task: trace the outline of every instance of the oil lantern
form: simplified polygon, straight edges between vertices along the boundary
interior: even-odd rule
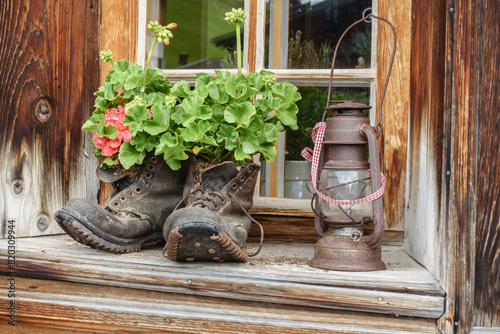
[[[317,123],[313,131],[314,151],[308,150],[303,151],[304,158],[312,161],[311,178],[313,189],[312,208],[315,214],[315,227],[321,238],[315,245],[314,256],[309,262],[310,266],[329,270],[366,271],[382,270],[386,268],[381,258],[380,244],[384,234],[384,226],[383,195],[385,187],[385,179],[382,173],[378,140],[382,128],[380,124],[382,111],[381,106],[390,75],[396,43],[395,31],[391,23],[384,19],[370,14],[349,27],[340,38],[334,53],[328,95],[328,100],[322,122]],[[371,126],[369,119],[363,112],[372,108],[367,105],[350,101],[331,101],[330,99],[335,59],[338,47],[343,37],[350,28],[371,16],[387,22],[394,31],[394,48],[388,75],[379,108],[379,119],[375,126]]]

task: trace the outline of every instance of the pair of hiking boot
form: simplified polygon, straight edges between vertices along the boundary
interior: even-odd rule
[[[144,165],[141,173],[136,177],[129,174],[121,175],[113,169],[105,170],[98,168],[97,175],[101,181],[113,184],[113,190],[104,208],[88,199],[72,199],[55,214],[56,221],[67,234],[80,243],[95,248],[116,253],[125,253],[139,251],[143,245],[165,241],[164,255],[174,261],[247,261],[248,257],[245,244],[253,220],[248,212],[253,203],[253,193],[260,166],[251,162],[239,168],[232,162],[225,162],[202,170],[199,161],[194,157],[178,171],[171,170],[165,162],[162,156],[151,156]]]

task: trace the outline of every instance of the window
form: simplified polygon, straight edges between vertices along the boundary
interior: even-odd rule
[[[150,0],[142,16],[140,32],[146,31],[145,27],[148,20],[157,20],[161,23],[176,22],[182,29],[174,30],[174,39],[170,46],[159,49],[152,65],[163,69],[171,81],[184,80],[193,81],[197,72],[213,73],[214,69],[220,68],[235,71],[234,55],[235,43],[234,27],[223,21],[224,13],[235,7],[244,7],[247,18],[242,32],[244,41],[243,73],[265,69],[273,71],[278,81],[288,81],[298,86],[303,99],[299,103],[298,130],[287,133],[280,133],[278,143],[278,155],[275,161],[269,164],[262,162],[261,181],[255,194],[254,207],[310,210],[310,186],[309,182],[310,164],[299,155],[303,147],[313,147],[309,133],[314,124],[321,120],[326,102],[333,52],[340,37],[347,27],[376,9],[376,2],[371,0],[209,0],[192,1],[188,8],[183,0]],[[355,26],[344,38],[340,46],[335,66],[335,74],[332,91],[334,99],[349,100],[373,105],[375,88],[375,43],[376,27],[369,21]],[[145,35],[139,41],[139,61],[144,58],[153,38]]]

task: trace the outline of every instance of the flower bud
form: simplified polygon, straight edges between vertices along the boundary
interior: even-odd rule
[[[170,107],[174,107],[176,105],[177,101],[176,97],[170,95],[165,97],[165,101],[166,105]]]
[[[113,58],[113,55],[111,50],[103,50],[101,51],[100,52],[100,57],[102,61],[107,62],[112,62]]]
[[[171,23],[167,25],[166,28],[169,29],[174,29],[178,26],[177,25],[176,23]]]
[[[246,17],[242,8],[238,8],[238,9],[233,8],[232,11],[228,12],[225,13],[225,17],[226,16],[224,20],[228,22],[229,23],[238,23],[243,24]]]
[[[276,81],[276,78],[271,74],[266,74],[268,75],[264,75],[262,79],[264,84],[266,87],[270,87],[273,86]]]

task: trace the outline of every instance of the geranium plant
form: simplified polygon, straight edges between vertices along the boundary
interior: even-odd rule
[[[272,73],[267,71],[255,72],[245,75],[241,74],[241,44],[238,29],[245,18],[242,9],[234,9],[226,15],[226,21],[236,24],[238,53],[238,74],[234,75],[227,71],[215,71],[216,75],[211,78],[207,73],[199,73],[193,88],[187,81],[180,81],[172,87],[162,71],[158,69],[142,68],[135,64],[121,60],[114,63],[109,52],[101,53],[103,60],[111,62],[112,68],[106,78],[105,84],[96,92],[96,109],[92,117],[84,124],[83,129],[93,133],[96,157],[104,159],[102,167],[118,164],[128,169],[135,164],[141,164],[149,151],[161,156],[173,170],[179,169],[183,161],[193,154],[210,163],[218,163],[230,159],[240,166],[257,154],[269,162],[276,158],[275,146],[279,132],[287,128],[296,129],[297,102],[301,97],[295,86],[287,82],[277,83]],[[173,24],[163,27],[154,22],[147,26],[157,35],[154,39],[167,44],[172,36],[170,29],[175,28]],[[154,43],[148,57],[152,54]]]

